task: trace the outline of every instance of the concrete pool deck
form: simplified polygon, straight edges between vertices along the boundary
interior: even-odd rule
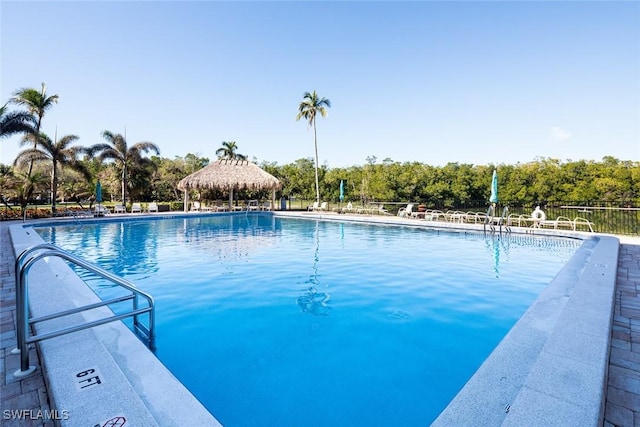
[[[604,426],[640,426],[640,239],[622,237],[619,251],[615,289],[615,305],[613,323],[610,333],[608,370],[609,374]],[[9,352],[16,345],[15,332],[15,279],[13,271],[13,253],[9,239],[8,226],[16,223],[0,223],[0,278],[2,286],[0,292],[0,347],[2,351],[0,362],[0,370],[2,374],[1,393],[3,425],[14,426],[36,425],[41,426],[53,426],[53,422],[46,419],[46,413],[51,414],[52,406],[48,395],[42,370],[39,366],[35,373],[22,379],[15,379],[12,373],[19,367],[19,357]],[[34,348],[32,352],[31,363],[39,365],[39,358]],[[63,408],[58,408],[60,412],[52,414],[60,418],[64,418]],[[19,421],[16,416],[19,412],[25,417]]]

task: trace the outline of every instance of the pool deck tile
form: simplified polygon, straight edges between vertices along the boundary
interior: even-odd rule
[[[607,396],[605,410],[605,426],[640,427],[640,245],[621,244],[616,286],[616,294],[609,364],[609,372]]]
[[[640,241],[631,243],[621,243],[616,282],[614,317],[611,335],[608,386],[606,397],[604,427],[640,427]],[[19,366],[19,357],[10,352],[16,346],[15,325],[15,279],[13,271],[14,257],[9,238],[8,223],[0,223],[0,374],[2,378],[0,385],[0,414],[2,425],[7,427],[20,426],[54,427],[54,422],[38,415],[44,412],[50,413],[51,409],[37,351],[32,349],[33,355],[31,359],[37,367],[35,373],[25,378],[17,379],[13,377],[13,373]],[[19,419],[5,416],[5,411],[20,411],[28,419]],[[540,393],[538,401],[544,403],[545,393]],[[545,389],[544,380],[540,376],[541,387]],[[570,424],[574,425],[576,420],[565,420]],[[532,417],[531,421],[535,421],[535,413],[531,412]],[[558,421],[563,421],[560,413]]]
[[[47,391],[36,349],[32,349],[30,358],[37,368],[34,374],[21,379],[14,378],[13,372],[19,368],[19,356],[10,352],[17,346],[15,327],[15,296],[14,257],[12,247],[10,242],[7,224],[0,224],[0,375],[2,379],[0,383],[0,420],[3,427],[54,427],[54,421],[44,419],[43,413],[51,413]],[[11,412],[6,415],[5,411],[20,411],[21,417],[11,416]]]

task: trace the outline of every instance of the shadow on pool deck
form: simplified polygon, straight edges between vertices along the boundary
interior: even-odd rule
[[[615,426],[627,427],[640,426],[640,240],[629,239],[629,243],[620,244],[615,294],[614,324],[611,336],[608,384],[604,425],[608,427]],[[31,360],[38,366],[35,373],[23,379],[14,379],[13,372],[19,368],[19,356],[10,353],[16,345],[15,322],[15,297],[14,256],[9,237],[8,227],[9,223],[0,223],[0,372],[2,379],[0,386],[0,414],[3,426],[43,426],[50,427],[54,426],[53,421],[43,419],[42,413],[49,414],[51,410],[43,374],[35,349]],[[16,417],[22,415],[21,420]]]

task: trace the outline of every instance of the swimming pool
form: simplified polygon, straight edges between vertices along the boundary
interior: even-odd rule
[[[484,237],[477,233],[446,233],[429,230],[285,219],[268,216],[213,216],[175,219],[93,223],[38,228],[42,237],[124,276],[155,296],[157,303],[158,357],[224,425],[424,425],[434,419],[582,242],[569,239],[540,239],[529,236]],[[106,297],[113,289],[96,283],[97,292]]]

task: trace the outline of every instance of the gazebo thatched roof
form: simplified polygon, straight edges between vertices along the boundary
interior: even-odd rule
[[[221,159],[215,161],[207,166],[189,175],[180,181],[177,186],[179,190],[202,189],[209,189],[230,190],[251,189],[255,190],[262,189],[269,189],[273,190],[281,188],[281,184],[279,180],[253,163],[248,161],[240,160],[231,160]]]

